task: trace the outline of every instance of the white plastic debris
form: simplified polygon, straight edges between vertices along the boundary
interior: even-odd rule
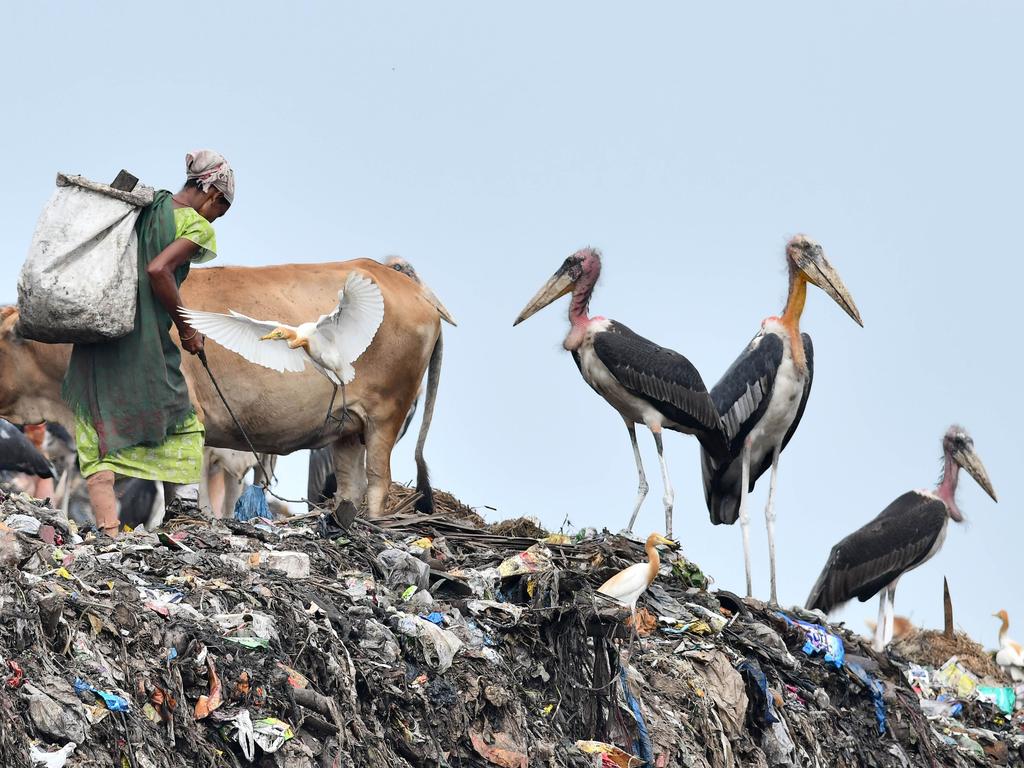
[[[46,768],[64,768],[68,759],[77,746],[76,742],[69,742],[59,749],[53,752],[46,752],[33,745],[30,751],[30,756],[33,764],[43,766]]]

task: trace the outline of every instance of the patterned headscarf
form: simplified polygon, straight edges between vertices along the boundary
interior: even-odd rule
[[[204,149],[191,152],[186,155],[186,178],[190,180],[194,179],[198,180],[201,190],[205,192],[212,186],[221,192],[229,204],[233,202],[235,188],[234,175],[233,171],[223,156],[211,150]]]

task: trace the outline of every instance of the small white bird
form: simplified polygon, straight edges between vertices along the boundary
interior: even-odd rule
[[[672,547],[678,546],[675,542],[657,533],[651,533],[646,542],[645,548],[649,562],[631,565],[616,574],[599,587],[598,592],[614,599],[630,608],[631,612],[635,615],[636,602],[656,578],[660,567],[660,557],[655,545],[662,544]]]
[[[338,292],[338,306],[330,313],[313,322],[292,326],[273,320],[256,320],[231,310],[229,315],[181,308],[181,312],[194,329],[253,363],[281,372],[303,372],[308,361],[337,387],[351,382],[355,376],[353,364],[371,343],[384,318],[384,302],[380,289],[374,281],[353,270],[348,276],[344,288]]]
[[[996,664],[1003,668],[1014,682],[1024,682],[1024,647],[1007,636],[1009,624],[1008,615],[1004,609],[992,615],[1000,619],[1002,623],[999,633],[1000,648],[995,657]]]

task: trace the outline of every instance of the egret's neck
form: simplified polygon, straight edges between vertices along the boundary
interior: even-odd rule
[[[945,453],[942,476],[935,492],[946,504],[951,518],[957,522],[962,522],[963,516],[957,506],[955,497],[958,479],[959,466],[953,460],[950,454]]]
[[[582,343],[590,320],[589,313],[589,302],[599,275],[599,268],[584,273],[574,285],[569,309],[570,331],[563,344],[564,348],[571,351],[578,349]]]
[[[648,542],[646,546],[646,551],[648,558],[648,577],[647,582],[649,586],[656,579],[660,566],[660,557],[656,547],[652,542]]]
[[[1001,625],[998,636],[1000,644],[1002,644],[1007,634],[1009,625],[1008,617],[1001,617]]]

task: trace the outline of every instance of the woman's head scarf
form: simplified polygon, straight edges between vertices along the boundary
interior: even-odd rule
[[[205,192],[212,186],[222,193],[229,204],[233,203],[235,187],[233,170],[222,155],[211,150],[204,149],[191,152],[186,155],[186,180],[197,180],[201,189]]]

